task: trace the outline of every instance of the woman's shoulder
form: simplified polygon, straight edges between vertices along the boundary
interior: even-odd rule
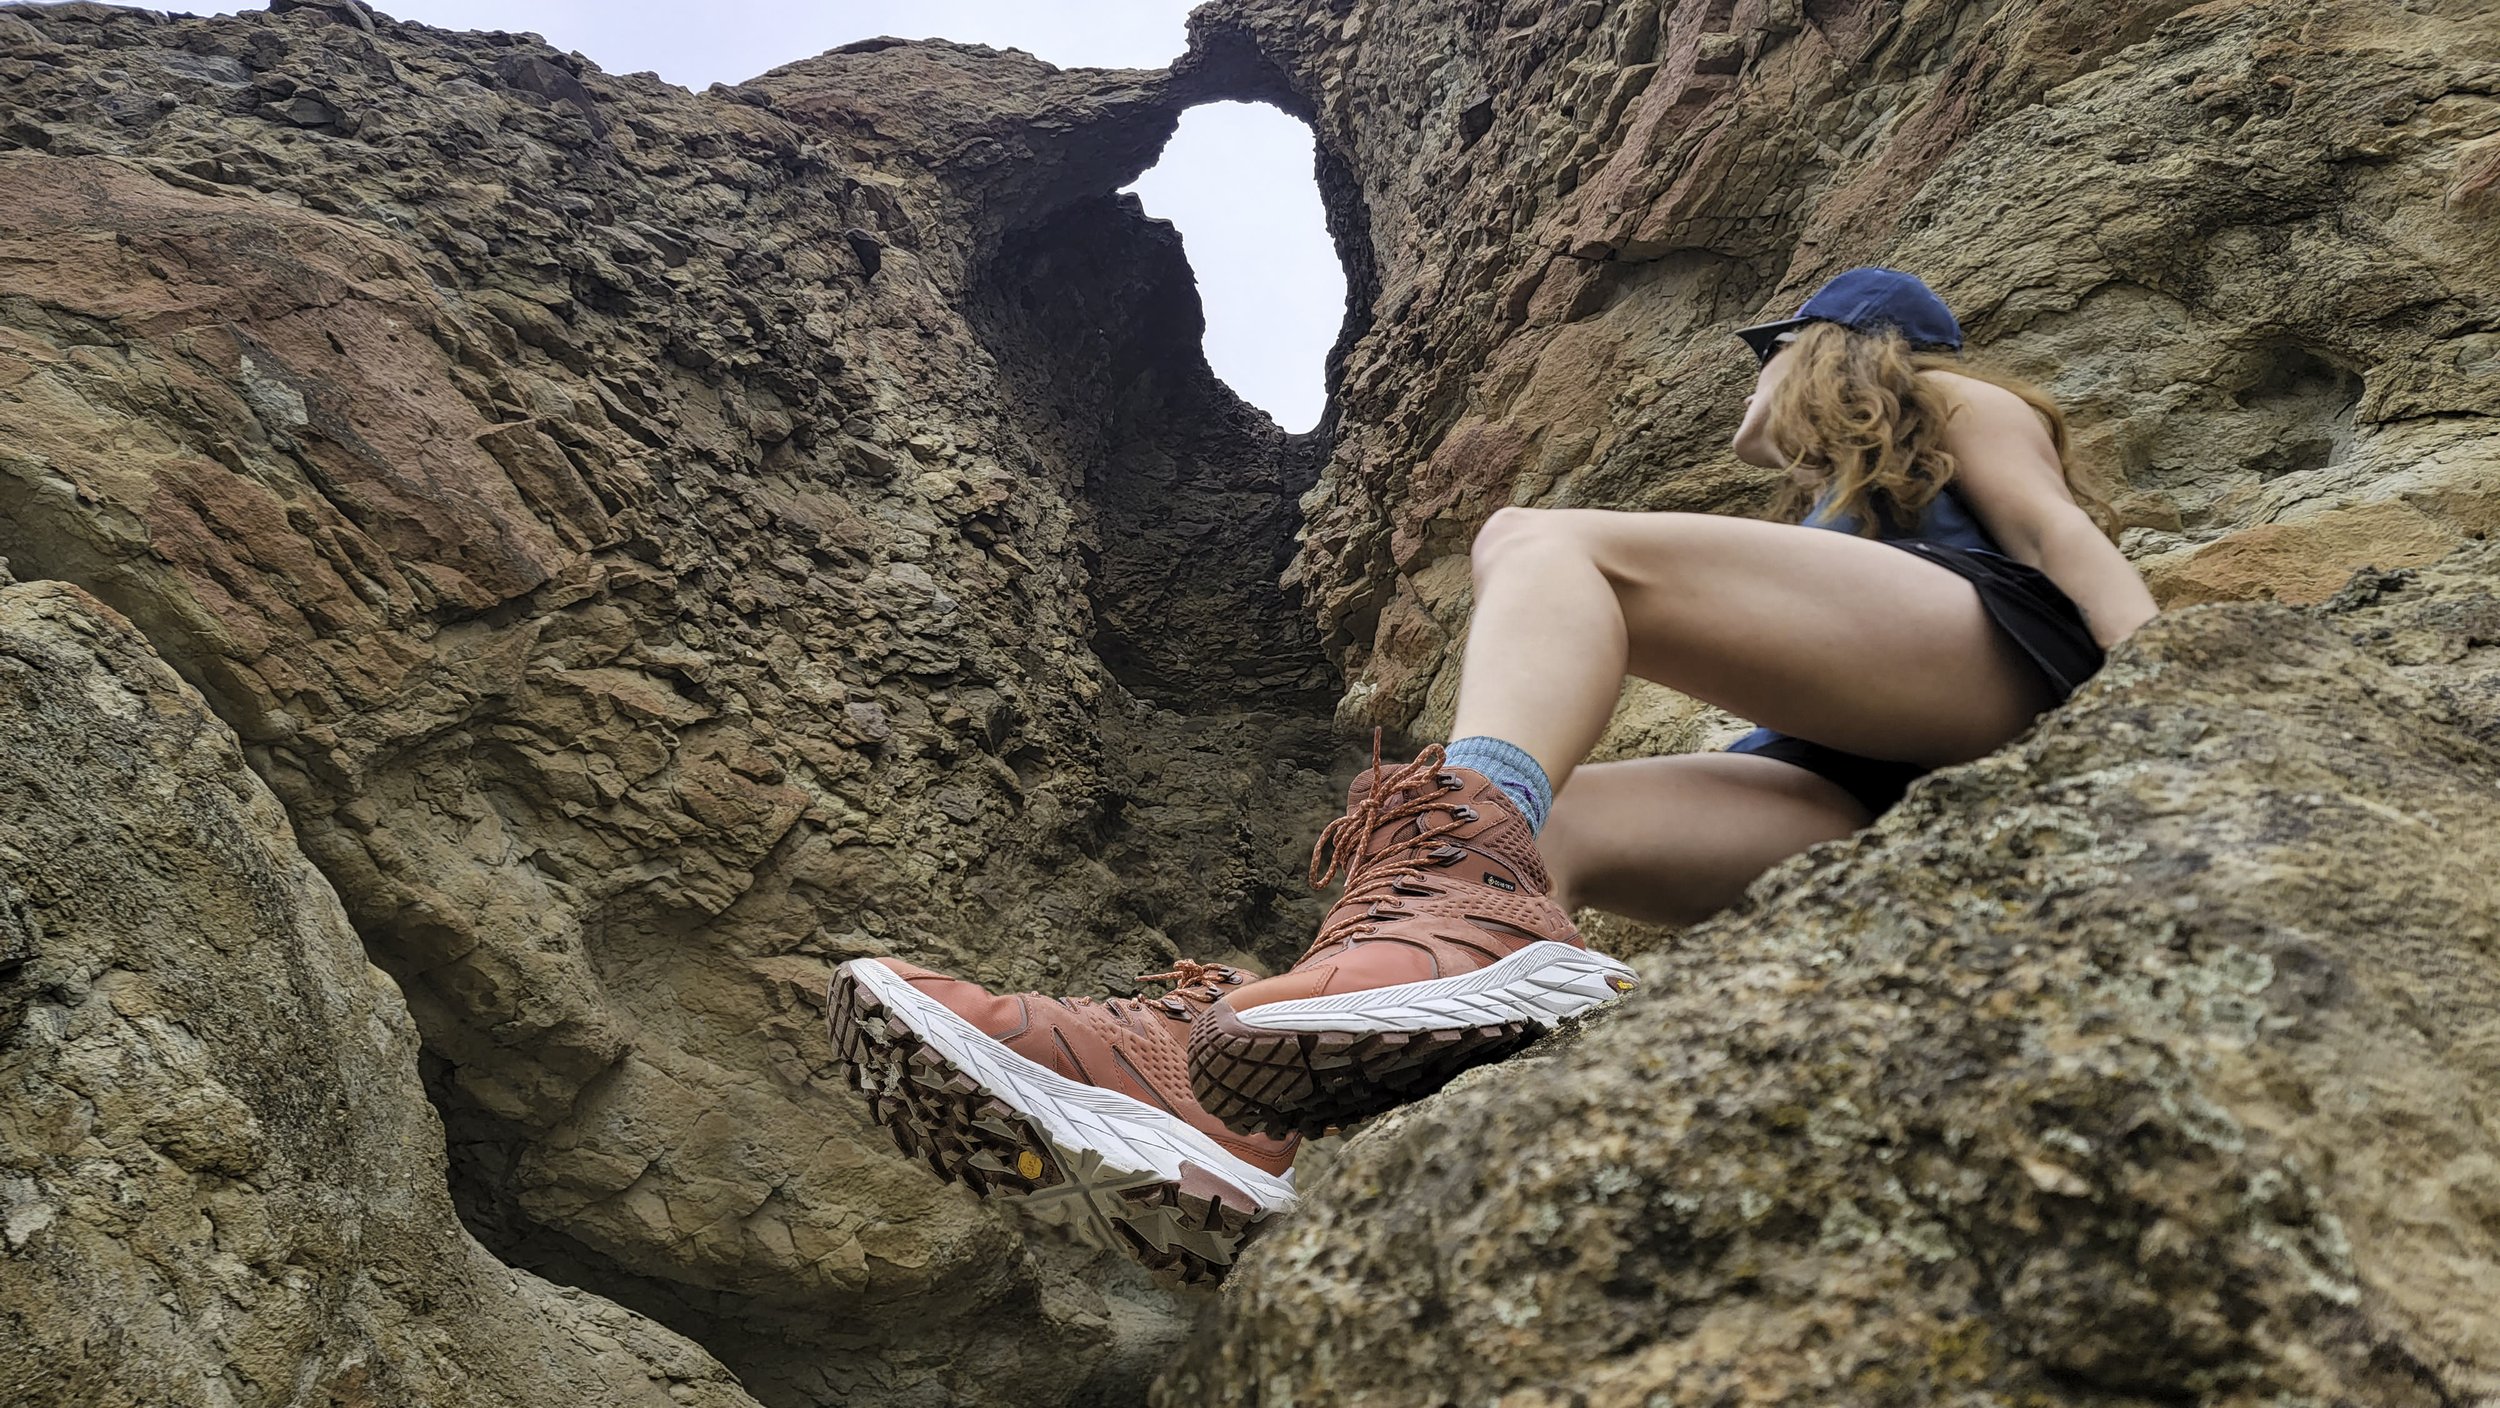
[[[2029,410],[2029,402],[2012,390],[1989,379],[1942,367],[1925,367],[1915,372],[1919,380],[1954,402],[1978,408]]]
[[[1921,368],[1916,375],[1945,399],[1948,435],[2005,434],[2048,436],[2048,420],[2040,407],[2019,392],[1992,380],[1947,368]]]

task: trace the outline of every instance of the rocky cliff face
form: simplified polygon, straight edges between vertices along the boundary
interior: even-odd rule
[[[1767,503],[1771,481],[1723,451],[1752,375],[1726,330],[1787,312],[1828,275],[1860,262],[1918,269],[1958,311],[1985,361],[2045,382],[2076,419],[2082,463],[2118,509],[2130,548],[2163,602],[2325,599],[2356,567],[2426,563],[2500,525],[2491,410],[2500,393],[2492,346],[2500,31],[2477,0],[2364,3],[1883,3],[1774,0],[1316,5],[1219,0],[1196,15],[1200,49],[1266,54],[1356,189],[1339,202],[1367,220],[1374,321],[1342,363],[1339,444],[1314,497],[1296,577],[1350,679],[1345,718],[1434,729],[1447,720],[1468,596],[1465,549],[1477,524],[1504,503],[1743,512]],[[1714,723],[1675,701],[1636,697],[1621,743],[1675,745]]]
[[[1935,780],[1870,832],[1774,871],[1740,912],[1655,944],[1645,990],[1542,1057],[1488,1071],[1355,1137],[1295,1220],[1251,1256],[1162,1401],[1560,1404],[2473,1403],[2500,1393],[2492,1036],[2481,995],[2500,980],[2500,901],[2488,842],[2500,829],[2500,566],[2484,543],[2500,510],[2490,189],[2500,152],[2500,20],[2484,5],[1642,3],[1310,5],[1221,0],[1197,15],[1199,47],[1265,53],[1359,190],[1377,296],[1339,384],[1341,429],[1293,571],[1351,682],[1340,717],[1434,730],[1449,715],[1472,529],[1502,503],[1747,511],[1771,486],[1720,449],[1751,373],[1725,337],[1857,262],[1910,266],[1938,283],[1990,361],[2049,383],[2164,604],[2327,601],[2358,568],[2438,564],[2415,576],[2365,574],[2323,614],[2207,604],[2151,626],[2082,697],[2011,750]],[[1622,750],[1690,746],[1726,722],[1661,691],[1633,691],[1609,742]]]
[[[40,825],[40,783],[169,796],[222,777],[290,914],[336,900],[388,985],[337,968],[336,929],[246,911],[172,872],[114,915],[0,927],[8,1122],[7,1219],[8,1365],[56,1361],[126,1294],[227,1298],[256,1330],[175,1312],[156,1338],[0,1385],[31,1404],[107,1395],[270,1403],[356,1359],[399,1375],[375,1402],[735,1394],[688,1335],[766,1404],[1128,1401],[1201,1304],[1034,1241],[899,1159],[830,1076],[815,1003],[832,963],[892,951],[1008,984],[1099,990],[1186,956],[1289,957],[1317,917],[1297,878],[1348,724],[1430,731],[1447,716],[1472,528],[1503,502],[1747,511],[1771,486],[1722,452],[1747,372],[1726,334],[1853,262],[1918,267],[1956,304],[1989,357],[2057,391],[2159,594],[2195,611],[2153,627],[2071,711],[2004,754],[1937,780],[1876,831],[1775,872],[1744,912],[1653,946],[1651,993],[1542,1059],[1510,1063],[1357,1137],[1164,1384],[1169,1401],[2463,1402],[2500,1391],[2486,1317],[2500,1259],[2486,1006],[2500,940],[2487,848],[2495,788],[2493,333],[2500,23],[2472,0],[2377,5],[1215,0],[1172,72],[1067,71],[977,47],[869,42],[704,95],[598,71],[523,36],[442,34],[339,0],[281,0],[273,12],[194,20],[94,5],[0,6],[0,552],[31,585],[10,597],[99,647],[40,678],[161,701],[192,754],[134,723],[13,781],[0,814]],[[1191,102],[1265,99],[1311,121],[1351,301],[1324,433],[1288,439],[1208,375],[1178,241],[1119,196]],[[242,1007],[388,1032],[297,1099],[146,1026],[215,1027],[258,951],[327,945],[323,974]],[[123,846],[78,862],[7,839],[72,896],[176,843],[184,815],[92,812]],[[199,986],[111,1008],[114,973],[177,965],[146,896],[202,906]],[[499,1270],[446,1222],[392,991],[405,995],[461,1218],[495,1257],[632,1309]],[[1657,690],[1632,693],[1611,747],[1690,747],[1726,721]],[[156,1054],[68,1134],[53,1090],[113,1085],[56,1011]],[[116,1220],[87,1140],[128,1150],[177,1237]],[[365,1233],[253,1239],[271,1217],[374,1197],[413,1188]],[[188,1087],[218,1088],[275,1135],[198,1155]],[[32,739],[77,731],[36,680],[0,713]],[[313,879],[219,752],[222,726],[285,815]],[[355,1090],[375,1113],[311,1153],[315,1102]],[[287,1249],[319,1287],[381,1287],[305,1312]],[[225,1387],[158,1388],[178,1362]],[[164,680],[114,611],[198,693]]]
[[[693,1344],[603,1299],[503,1267],[460,1228],[447,1193],[441,1127],[417,1080],[418,1035],[394,984],[370,965],[333,892],[302,856],[280,806],[221,724],[127,622],[74,587],[0,582],[0,1134],[0,1403],[275,1403],[752,1405],[720,1365]]]

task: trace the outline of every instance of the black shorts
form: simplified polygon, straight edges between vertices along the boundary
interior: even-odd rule
[[[2003,555],[1906,538],[1888,543],[1946,568],[1972,582],[1992,620],[2037,664],[2059,704],[2101,667],[2105,655],[2088,630],[2080,609],[2043,573]],[[1755,729],[1724,751],[1750,753],[1792,763],[1833,781],[1877,815],[1898,802],[1912,780],[1931,770],[1919,765],[1863,757],[1767,729]]]

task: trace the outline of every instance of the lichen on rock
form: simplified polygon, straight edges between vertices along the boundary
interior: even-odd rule
[[[971,45],[860,45],[705,94],[601,72],[526,35],[451,35],[341,2],[203,19],[97,5],[0,6],[0,549],[24,575],[77,582],[130,617],[232,727],[418,1024],[464,1216],[498,1253],[695,1333],[771,1402],[989,1400],[1025,1380],[1126,1393],[1182,1305],[1131,1275],[1040,1243],[900,1158],[841,1088],[821,1033],[821,989],[840,959],[893,951],[1017,984],[1098,990],[1192,954],[1279,957],[1311,907],[1290,858],[1330,803],[1332,670],[1279,578],[1315,459],[1210,375],[1178,237],[1115,192],[1151,160],[1183,102],[1166,74],[1070,71]]]

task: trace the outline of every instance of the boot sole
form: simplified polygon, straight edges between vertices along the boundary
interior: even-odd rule
[[[1192,1281],[1221,1276],[1259,1223],[1294,1204],[1290,1175],[1271,1175],[1232,1156],[1204,1134],[1164,1111],[1111,1091],[1070,1080],[1006,1048],[874,960],[856,960],[838,968],[827,996],[833,1046],[850,1080],[903,1153],[924,1163],[943,1181],[961,1182],[980,1196],[1009,1195],[1036,1221],[1065,1229],[1085,1244],[1125,1252],[1148,1266]]]
[[[1638,982],[1634,971],[1618,960],[1571,945],[1543,940],[1476,971],[1445,978],[1262,1005],[1239,1012],[1220,1002],[1196,1020],[1188,1047],[1193,1090],[1208,1111],[1235,1130],[1316,1135],[1427,1095],[1470,1068],[1512,1055],[1567,1018],[1615,999]]]

